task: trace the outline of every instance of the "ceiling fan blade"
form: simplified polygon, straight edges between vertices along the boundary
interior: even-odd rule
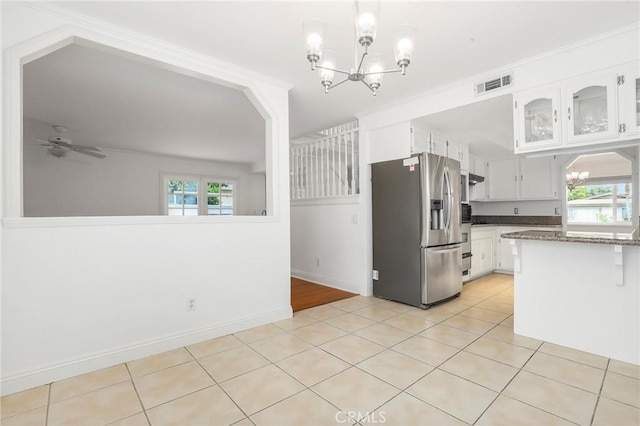
[[[50,142],[46,140],[37,138],[33,138],[34,141],[39,142],[45,144],[50,144]]]
[[[81,145],[75,144],[71,144],[71,146],[76,148],[93,151],[97,151],[100,152],[100,149],[97,148],[92,146]]]
[[[92,150],[78,149],[74,149],[74,151],[79,153],[82,154],[91,156],[97,158],[101,159],[106,158],[106,155],[99,152],[91,151]]]

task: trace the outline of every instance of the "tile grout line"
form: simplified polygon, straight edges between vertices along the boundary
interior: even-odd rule
[[[123,363],[129,375],[131,383],[133,387],[139,402],[148,424],[151,425],[151,423],[147,413],[147,411],[142,401],[136,385],[132,374],[127,363],[125,363],[127,362]],[[121,420],[123,419],[118,419]]]
[[[532,352],[532,353],[513,376],[505,385],[496,396],[488,406],[483,411],[473,423],[475,425],[478,421],[489,409],[495,402],[503,393],[507,388],[519,374],[523,371],[524,367],[531,359],[537,351],[537,349]],[[513,398],[513,399],[527,405],[531,406],[531,405],[517,399]],[[541,410],[546,412],[546,410],[542,410],[541,408],[533,407]],[[510,396],[505,395],[503,396],[511,398]],[[543,344],[541,344],[537,347],[539,347]],[[560,416],[555,416],[560,418]],[[553,414],[554,413],[548,413]]]
[[[597,396],[596,403],[594,407],[590,423],[588,424],[592,425],[595,419],[595,417],[600,400],[602,396],[602,392],[607,375],[609,371],[609,368],[611,361],[610,357],[607,362],[600,386]]]
[[[53,382],[48,384],[48,389],[47,402],[46,407],[45,422],[45,426],[48,426],[49,420],[49,412],[51,401],[51,394]]]
[[[214,382],[214,386],[218,386],[221,390],[233,403],[241,412],[245,417],[245,418],[250,420],[248,415],[228,393],[221,385],[221,382],[218,382],[200,362],[200,360],[193,355],[189,349],[185,345],[185,348],[194,359],[194,360],[213,381]],[[245,346],[249,346],[246,343]],[[195,392],[199,392],[201,389]],[[254,369],[250,371],[255,371]],[[236,348],[231,348],[234,349]],[[240,376],[235,376],[238,377]],[[203,388],[206,389],[208,388]]]

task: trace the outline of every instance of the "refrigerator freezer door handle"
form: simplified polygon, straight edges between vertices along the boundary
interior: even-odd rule
[[[460,245],[456,245],[454,246],[450,246],[438,247],[434,247],[436,248],[429,247],[430,250],[440,252],[445,252],[454,251],[460,248],[462,246]]]

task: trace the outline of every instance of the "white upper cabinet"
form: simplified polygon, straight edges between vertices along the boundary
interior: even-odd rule
[[[491,160],[487,164],[487,178],[488,192],[487,201],[524,200],[537,200],[554,199],[558,197],[557,190],[556,159],[552,157],[526,158],[511,158]]]
[[[617,67],[546,86],[534,88],[514,94],[514,150],[516,154],[578,147],[599,144],[606,144],[610,146],[628,146],[640,133],[640,119],[639,110],[640,86],[638,64],[628,64],[627,66]]]
[[[448,145],[448,140],[442,135],[438,133],[434,132],[429,132],[429,148],[428,152],[438,155],[447,157]]]
[[[517,158],[508,158],[489,161],[487,165],[488,196],[488,200],[513,200],[518,199],[518,171]]]
[[[542,157],[522,159],[519,160],[520,186],[519,199],[528,200],[554,199],[558,197],[556,167],[556,161],[555,157]]]
[[[468,171],[470,166],[469,161],[469,156],[468,145],[461,142],[449,141],[449,157],[450,157],[459,161],[461,170]]]
[[[625,73],[618,76],[621,110],[625,113],[621,120],[621,131],[626,133],[630,136],[640,134],[640,70],[636,64],[628,69]]]
[[[545,89],[538,89],[521,93],[514,100],[514,123],[516,123],[516,135],[515,148],[522,152],[536,149],[542,147],[556,146],[561,144],[561,127],[559,117],[559,106],[560,92],[556,85]]]
[[[605,139],[617,136],[618,131],[617,114],[617,73],[610,71],[605,73],[593,75],[573,81],[565,86],[562,93],[562,101],[565,106],[567,139],[569,143],[585,141],[596,139]]]

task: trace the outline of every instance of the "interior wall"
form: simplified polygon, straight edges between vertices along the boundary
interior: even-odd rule
[[[110,220],[2,217],[2,280],[2,340],[1,391],[4,395],[134,359],[290,317],[290,245],[288,169],[288,87],[244,70],[157,40],[102,23],[99,35],[93,31],[92,21],[76,15],[66,19],[63,11],[49,14],[47,5],[2,2],[3,61],[7,64],[8,48],[36,37],[50,37],[50,31],[81,31],[82,36],[111,43],[127,51],[147,54],[158,61],[195,70],[249,88],[265,115],[267,134],[267,205],[271,216],[208,218],[189,222],[176,218],[135,218]],[[20,114],[19,100],[4,98],[3,129]],[[7,66],[0,69],[4,88],[11,87]],[[186,298],[196,298],[196,311],[186,311]],[[3,137],[3,148],[19,141]],[[19,168],[20,164],[8,163],[7,156],[3,168]]]
[[[25,120],[23,156],[23,204],[25,217],[110,216],[162,215],[161,198],[162,173],[208,176],[236,181],[236,215],[260,215],[265,208],[265,176],[251,174],[249,165],[228,163],[121,151],[105,150],[106,158],[99,159],[70,152],[65,158],[57,158],[49,154],[47,148],[33,142],[34,138],[52,133],[50,127]]]
[[[291,261],[292,275],[303,279],[356,293],[366,294],[363,286],[364,266],[359,256],[361,251],[363,230],[359,222],[360,212],[357,198],[348,202],[336,203],[329,201],[321,205],[321,201],[311,202],[297,202],[291,205]]]

